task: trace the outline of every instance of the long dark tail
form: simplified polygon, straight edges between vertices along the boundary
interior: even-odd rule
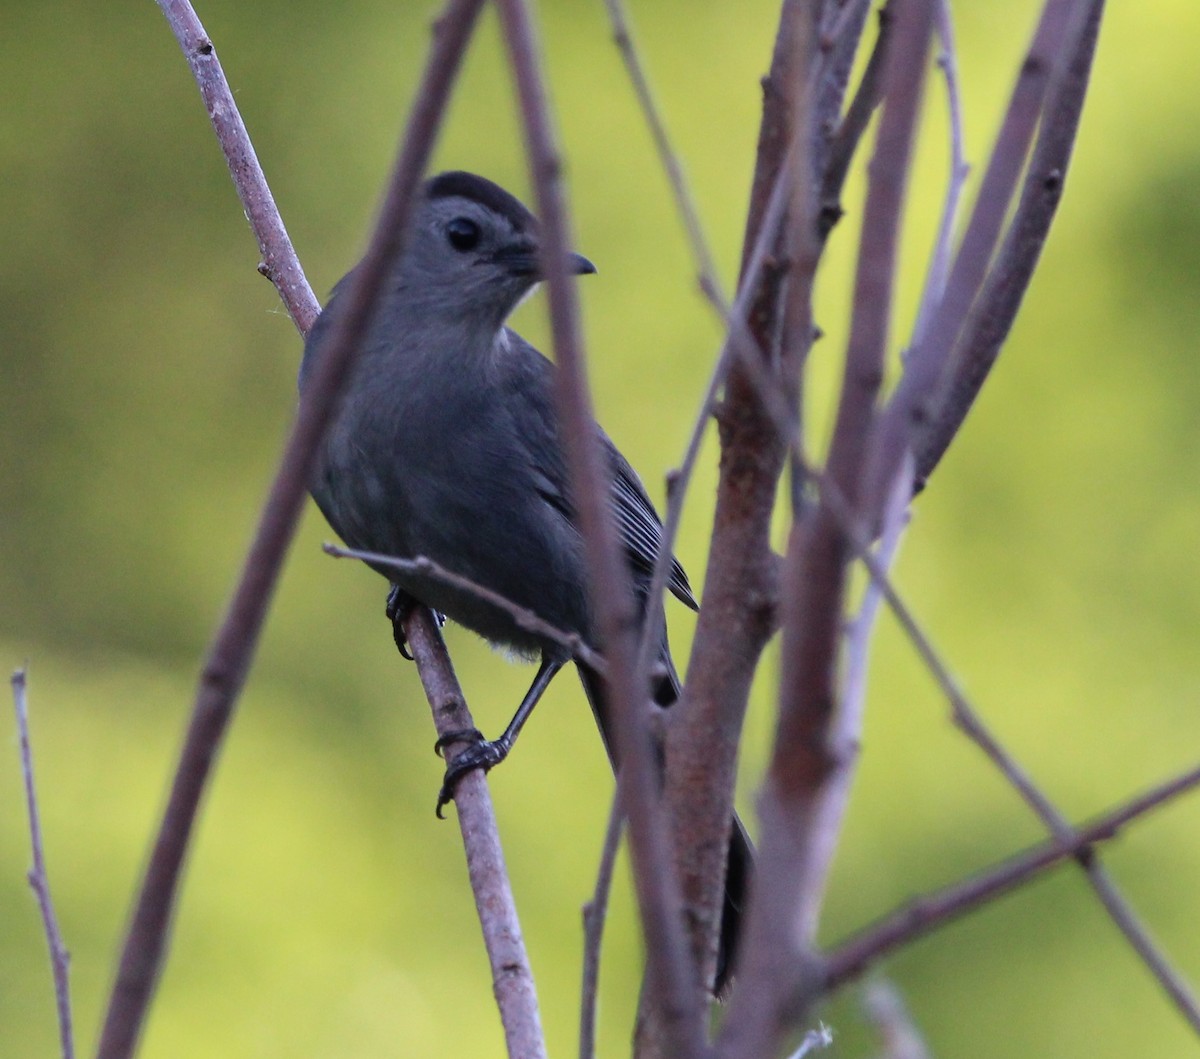
[[[743,911],[753,868],[753,848],[742,822],[735,813],[732,821],[720,931],[717,968],[713,991],[715,996],[723,997],[733,977]],[[618,767],[614,720],[607,698],[604,680],[593,670],[580,663],[577,668],[586,694],[592,707],[604,744],[615,772]],[[662,656],[661,672],[655,676],[654,699],[660,706],[668,707],[679,699],[680,686],[664,640]]]

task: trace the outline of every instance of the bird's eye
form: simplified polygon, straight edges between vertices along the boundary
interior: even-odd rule
[[[474,249],[479,242],[481,235],[479,225],[474,221],[466,217],[458,217],[451,220],[446,227],[446,235],[451,247],[460,252],[465,252]]]

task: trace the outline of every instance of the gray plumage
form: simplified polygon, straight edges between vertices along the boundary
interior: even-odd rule
[[[426,182],[405,251],[387,281],[313,472],[310,491],[331,525],[350,547],[405,559],[424,557],[539,615],[546,622],[599,648],[588,606],[585,563],[554,405],[552,364],[503,322],[540,279],[537,221],[518,200],[488,180],[456,171]],[[408,574],[380,565],[378,571],[409,595],[498,645],[543,663],[532,689],[505,734],[473,758],[471,767],[488,767],[502,759],[546,684],[569,657],[561,645],[520,627],[508,611],[428,574]],[[637,474],[597,426],[614,477],[610,499],[642,614],[663,526]],[[732,842],[723,951],[728,954],[749,860],[749,843],[738,824]],[[301,391],[341,309],[339,294],[349,276],[337,288],[309,336],[300,373]],[[670,658],[665,622],[660,620],[654,698],[665,707],[678,698],[679,684]],[[582,665],[579,670],[611,756],[615,750],[602,680]],[[673,559],[668,587],[686,606],[697,607],[683,569]],[[595,271],[587,259],[574,255],[571,264],[578,274]],[[453,765],[442,798],[453,789]]]
[[[583,556],[553,401],[553,364],[502,322],[537,282],[537,222],[517,200],[492,183],[469,174],[453,173],[429,181],[407,251],[388,284],[312,478],[312,494],[336,532],[352,547],[404,558],[426,557],[537,613],[554,627],[592,639]],[[382,567],[379,571],[416,598],[491,641],[526,657],[561,654],[562,648],[519,627],[509,613],[430,576],[406,575]],[[662,538],[662,526],[639,477],[599,427],[613,476],[612,506],[639,594],[644,594]],[[338,310],[341,281],[309,337],[299,380],[302,388]],[[671,591],[694,610],[696,604],[681,566],[674,561],[669,582]],[[452,222],[463,232],[459,242],[471,243],[469,224],[477,226],[478,242],[459,250],[446,234]],[[575,268],[592,271],[579,257]]]

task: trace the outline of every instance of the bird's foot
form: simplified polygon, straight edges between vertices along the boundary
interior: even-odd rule
[[[385,614],[392,624],[394,641],[401,656],[410,661],[414,660],[408,645],[403,626],[417,601],[397,585],[392,584],[386,601]],[[439,628],[445,625],[446,617],[437,611],[431,611]]]
[[[439,793],[435,812],[439,818],[443,818],[443,808],[454,799],[457,784],[467,773],[480,769],[486,772],[505,759],[511,746],[503,738],[493,741],[486,740],[477,728],[450,731],[439,737],[435,744],[435,752],[444,757],[445,748],[456,743],[467,743],[466,748],[458,753],[448,764]]]

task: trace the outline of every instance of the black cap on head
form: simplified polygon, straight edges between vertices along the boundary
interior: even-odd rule
[[[464,171],[448,171],[432,178],[426,183],[425,194],[429,200],[448,197],[459,197],[474,201],[507,218],[516,231],[534,233],[538,227],[536,218],[518,199],[490,180]]]

